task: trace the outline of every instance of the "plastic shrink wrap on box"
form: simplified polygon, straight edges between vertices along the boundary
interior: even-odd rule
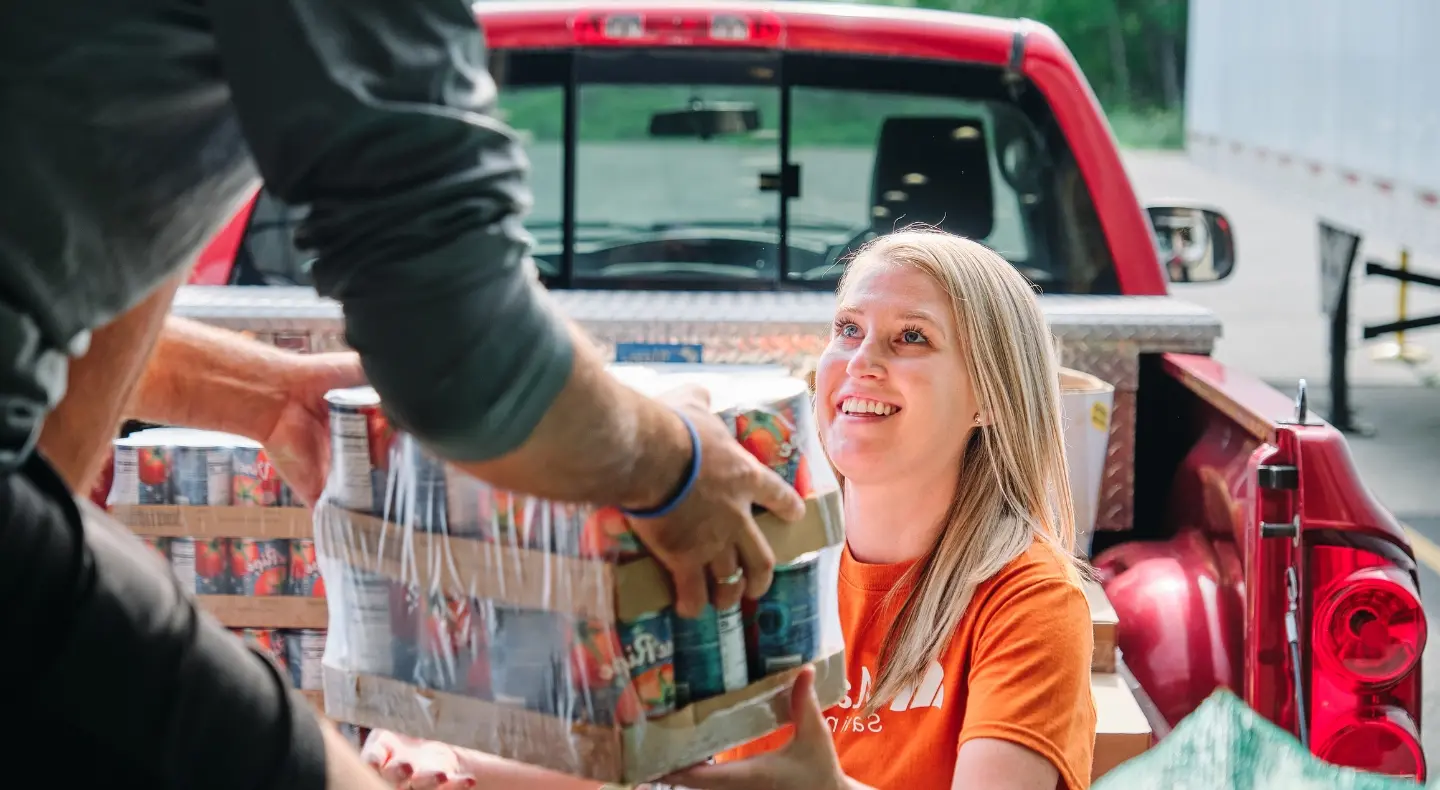
[[[815,664],[821,703],[834,704],[844,693],[843,652],[833,587],[843,533],[837,482],[819,447],[806,384],[777,370],[623,365],[610,372],[635,389],[654,395],[690,382],[709,390],[713,407],[742,444],[806,497],[806,517],[790,525],[763,513],[757,518],[778,559],[775,581],[763,599],[692,620],[676,617],[669,579],[615,508],[543,500],[496,489],[440,461],[408,434],[393,430],[373,389],[363,388],[331,392],[332,472],[314,518],[317,546],[330,601],[330,635],[324,659],[326,713],[333,718],[455,744],[600,781],[642,783],[774,730],[785,722],[788,684],[802,664]]]

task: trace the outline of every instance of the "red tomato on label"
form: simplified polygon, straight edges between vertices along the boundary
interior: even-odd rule
[[[153,486],[163,484],[168,479],[168,464],[166,463],[165,452],[162,448],[139,448],[137,455],[138,473],[139,479],[142,484]]]

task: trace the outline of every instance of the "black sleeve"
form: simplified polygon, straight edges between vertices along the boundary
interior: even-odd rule
[[[300,236],[319,253],[312,273],[319,291],[343,303],[348,343],[361,354],[367,373],[397,423],[452,460],[484,460],[510,452],[526,439],[568,379],[574,355],[567,327],[540,287],[520,217],[529,208],[528,163],[513,131],[492,116],[497,89],[486,69],[484,40],[468,2],[453,0],[210,0],[222,64],[246,138],[270,191],[288,203],[310,208]]]
[[[255,654],[211,618],[200,614],[191,598],[180,591],[169,570],[141,541],[91,506],[83,518],[60,481],[41,461],[32,460],[24,471],[0,477],[0,634],[0,676],[8,680],[6,711],[36,710],[105,750],[86,759],[115,758],[117,775],[125,762],[136,761],[163,777],[162,788],[206,788],[210,790],[322,790],[325,786],[325,762],[319,722],[270,662]],[[130,777],[116,775],[110,778],[123,785]],[[101,766],[83,766],[104,776]]]

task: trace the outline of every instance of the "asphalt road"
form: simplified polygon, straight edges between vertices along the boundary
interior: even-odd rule
[[[1328,382],[1327,323],[1320,310],[1316,217],[1256,187],[1209,174],[1179,154],[1133,153],[1125,162],[1143,200],[1190,199],[1213,204],[1226,212],[1235,227],[1238,263],[1233,277],[1221,283],[1177,286],[1177,295],[1209,307],[1222,317],[1225,333],[1215,356],[1289,391],[1302,376],[1310,383],[1317,411],[1328,415],[1328,399],[1323,387]],[[1421,594],[1429,610],[1430,642],[1422,662],[1426,688],[1422,732],[1428,762],[1440,768],[1440,632],[1435,625],[1440,616],[1440,484],[1440,390],[1422,385],[1435,369],[1433,362],[1418,367],[1373,360],[1355,330],[1350,368],[1352,405],[1361,422],[1373,427],[1374,435],[1349,438],[1355,464],[1372,492],[1412,530],[1412,541],[1421,566]],[[1396,308],[1395,284],[1357,280],[1355,325],[1393,320]],[[1414,287],[1410,300],[1411,314],[1440,313],[1440,291],[1429,293]],[[1411,332],[1405,339],[1440,359],[1440,331]],[[1398,248],[1398,241],[1368,241],[1360,255],[1391,258]],[[1440,273],[1440,260],[1412,259],[1413,268]]]

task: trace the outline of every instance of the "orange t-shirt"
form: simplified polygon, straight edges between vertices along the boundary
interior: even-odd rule
[[[1038,542],[979,588],[946,648],[919,685],[867,717],[860,714],[876,678],[881,646],[900,601],[881,611],[885,595],[910,565],[869,565],[857,561],[846,548],[841,559],[838,590],[840,619],[846,645],[847,697],[826,712],[842,767],[850,777],[881,790],[950,790],[958,751],[962,743],[977,738],[1001,739],[1027,747],[1049,760],[1059,770],[1061,790],[1085,790],[1090,782],[1097,716],[1090,684],[1093,637],[1089,608],[1082,589],[1055,550]],[[716,757],[719,763],[767,752],[790,741],[790,727]]]

